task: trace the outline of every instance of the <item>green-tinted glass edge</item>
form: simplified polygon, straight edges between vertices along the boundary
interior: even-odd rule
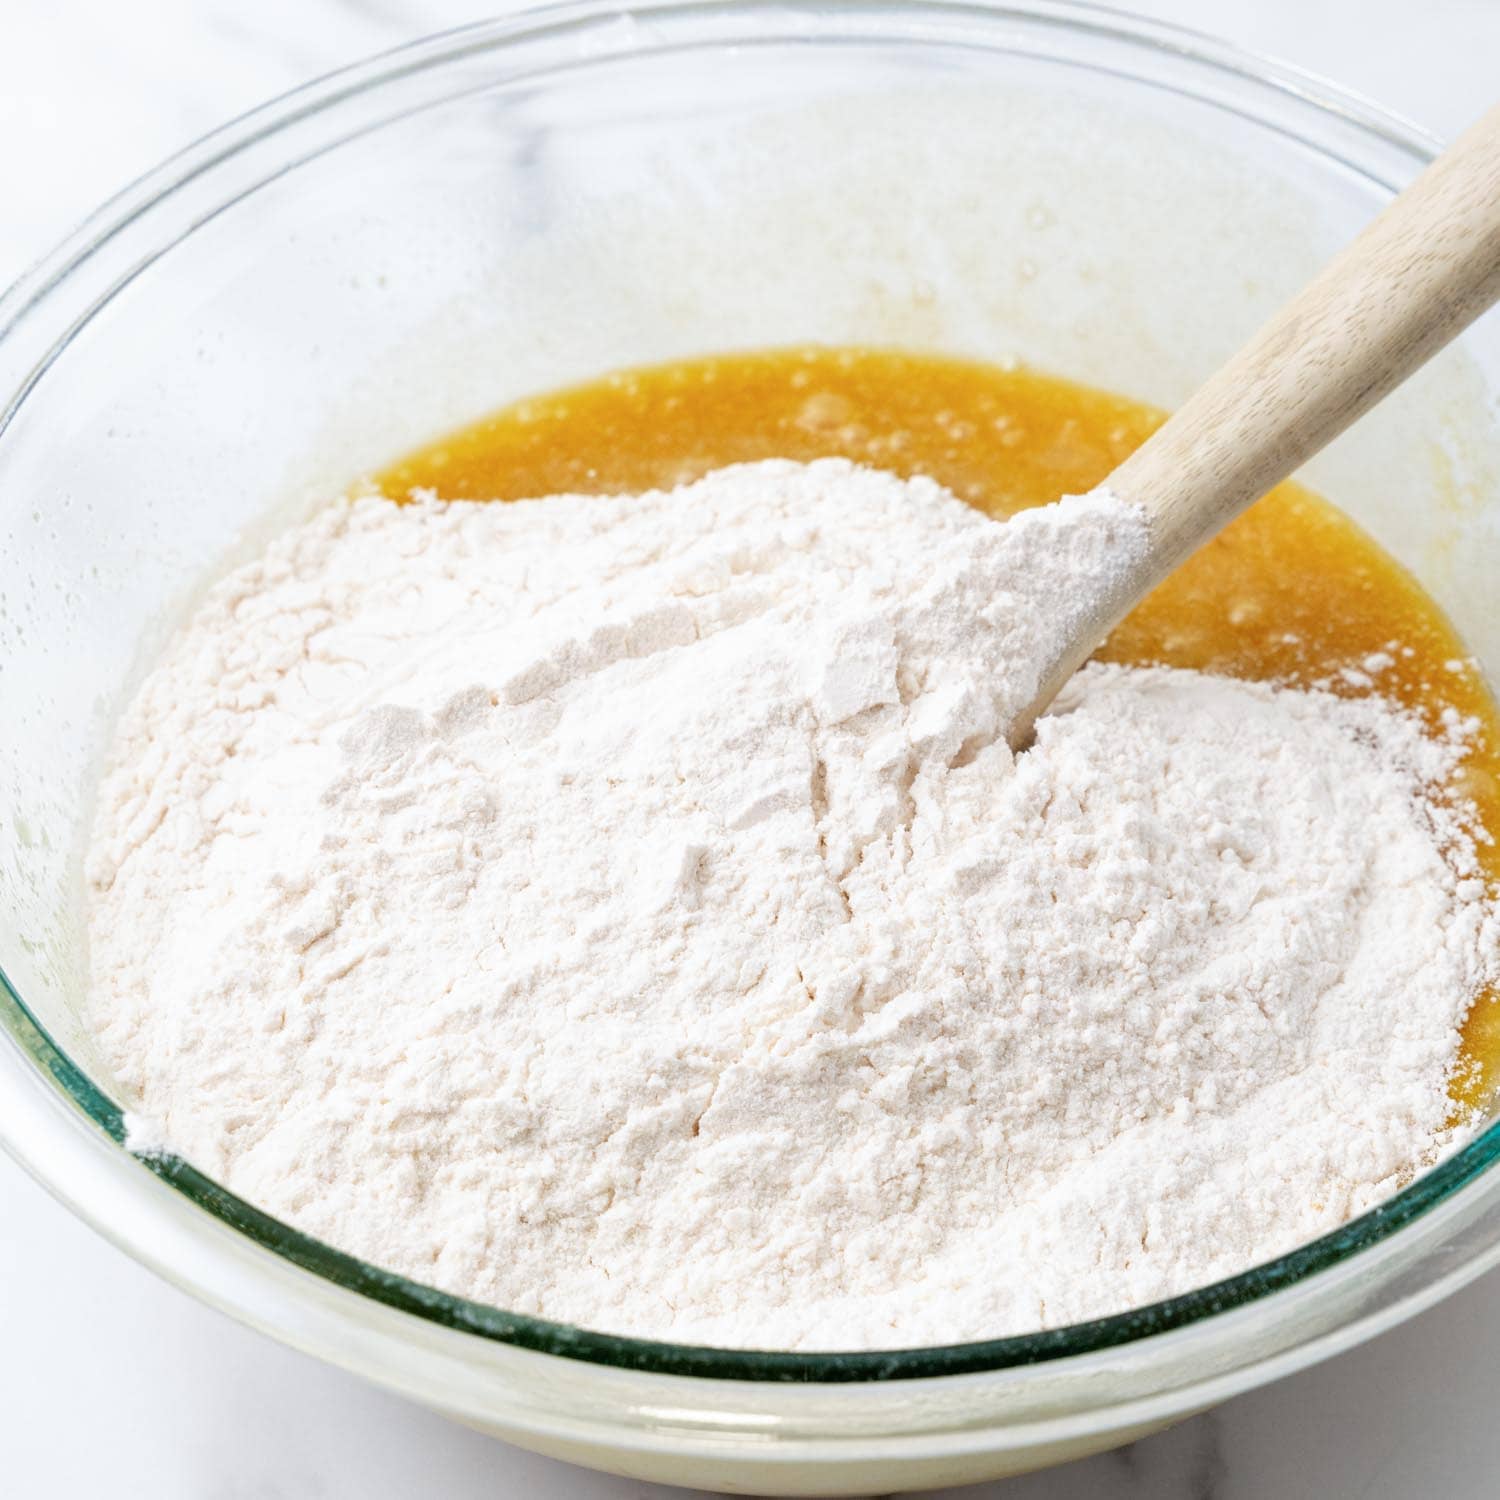
[[[1112,1316],[1029,1334],[972,1343],[903,1349],[799,1354],[685,1345],[616,1336],[505,1311],[438,1290],[367,1263],[294,1229],[235,1195],[189,1163],[173,1155],[133,1157],[139,1165],[254,1242],[315,1275],[399,1311],[464,1333],[561,1357],[653,1373],[721,1379],[816,1383],[853,1383],[977,1373],[1084,1355],[1161,1334],[1247,1304],[1336,1264],[1390,1236],[1460,1190],[1500,1157],[1499,1123],[1384,1203],[1338,1229],[1265,1264],[1200,1289]],[[55,1043],[0,968],[0,1016],[12,1037],[86,1119],[122,1148],[126,1133],[122,1113]]]

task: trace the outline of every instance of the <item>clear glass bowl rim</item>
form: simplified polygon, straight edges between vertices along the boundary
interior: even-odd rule
[[[1221,1282],[1110,1317],[1028,1334],[965,1344],[868,1351],[798,1353],[691,1346],[611,1335],[509,1312],[436,1290],[347,1255],[274,1219],[175,1156],[136,1158],[195,1205],[258,1245],[346,1291],[461,1333],[573,1359],[657,1374],[751,1381],[850,1383],[982,1373],[1092,1354],[1203,1322],[1298,1284],[1393,1236],[1470,1184],[1500,1158],[1500,1121],[1381,1205],[1323,1237]],[[0,348],[95,255],[145,213],[229,159],[300,121],[416,73],[525,40],[607,25],[622,14],[609,0],[576,0],[537,7],[437,35],[326,75],[210,133],[112,198],[0,297]],[[838,31],[839,18],[869,12],[858,0],[820,0],[810,10],[766,0],[660,0],[631,10],[634,18],[685,16],[740,17],[745,41],[792,43],[812,39],[795,25],[818,17],[817,40],[897,41],[904,20],[961,16],[979,23],[1011,19],[1120,40],[1222,73],[1237,83],[1300,101],[1421,163],[1431,158],[1438,144],[1415,126],[1321,79],[1193,31],[1077,0],[957,0],[903,0],[879,27]],[[0,1021],[10,1041],[94,1127],[124,1149],[125,1123],[120,1110],[49,1035],[0,968]],[[0,406],[0,438],[36,382],[103,304],[156,257],[153,253],[73,318]],[[578,58],[580,63],[658,50],[634,43]]]

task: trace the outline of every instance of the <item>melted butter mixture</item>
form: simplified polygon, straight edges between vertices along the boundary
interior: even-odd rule
[[[721,356],[614,374],[596,382],[518,403],[409,456],[377,477],[387,495],[428,488],[449,499],[516,499],[553,494],[631,492],[671,487],[728,464],[777,457],[808,460],[832,454],[908,476],[925,474],[996,517],[1092,488],[1163,420],[1163,413],[1129,400],[1026,370],[933,356],[854,349],[810,349]],[[1481,722],[1464,765],[1462,791],[1477,810],[1480,857],[1492,885],[1500,886],[1500,723],[1493,698],[1438,606],[1403,568],[1336,508],[1300,486],[1286,483],[1257,504],[1155,591],[1111,637],[1100,655],[1131,664],[1164,664],[1268,681],[1323,685],[1348,696],[1376,690],[1435,721],[1449,708]],[[1500,1062],[1500,996],[1480,997],[1465,1028],[1464,1059],[1452,1089],[1459,1105],[1488,1099]]]

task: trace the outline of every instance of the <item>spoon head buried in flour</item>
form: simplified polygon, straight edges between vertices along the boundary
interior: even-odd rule
[[[1083,496],[1067,497],[1053,505],[1019,513],[1004,524],[1006,554],[1017,611],[1016,653],[1005,692],[1005,739],[1016,752],[1031,744],[1036,720],[1078,668],[1096,650],[1127,609],[1150,552],[1150,524],[1144,507],[1120,499],[1105,487]]]

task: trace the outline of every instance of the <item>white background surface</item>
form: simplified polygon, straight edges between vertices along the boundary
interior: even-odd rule
[[[91,1493],[156,1500],[462,1500],[511,1495],[647,1500],[681,1494],[537,1459],[461,1429],[242,1329],[159,1282],[76,1222],[3,1157],[0,1164],[0,1494],[69,1499]],[[0,285],[122,183],[224,119],[331,67],[502,6],[447,0],[0,0]],[[1493,1496],[1500,1486],[1500,1428],[1489,1387],[1500,1349],[1500,1272],[1362,1349],[1121,1451],[964,1495],[1010,1499],[1259,1500],[1299,1495],[1388,1500]],[[1205,29],[1335,78],[1448,136],[1500,94],[1500,0],[1134,0],[1138,10]]]

